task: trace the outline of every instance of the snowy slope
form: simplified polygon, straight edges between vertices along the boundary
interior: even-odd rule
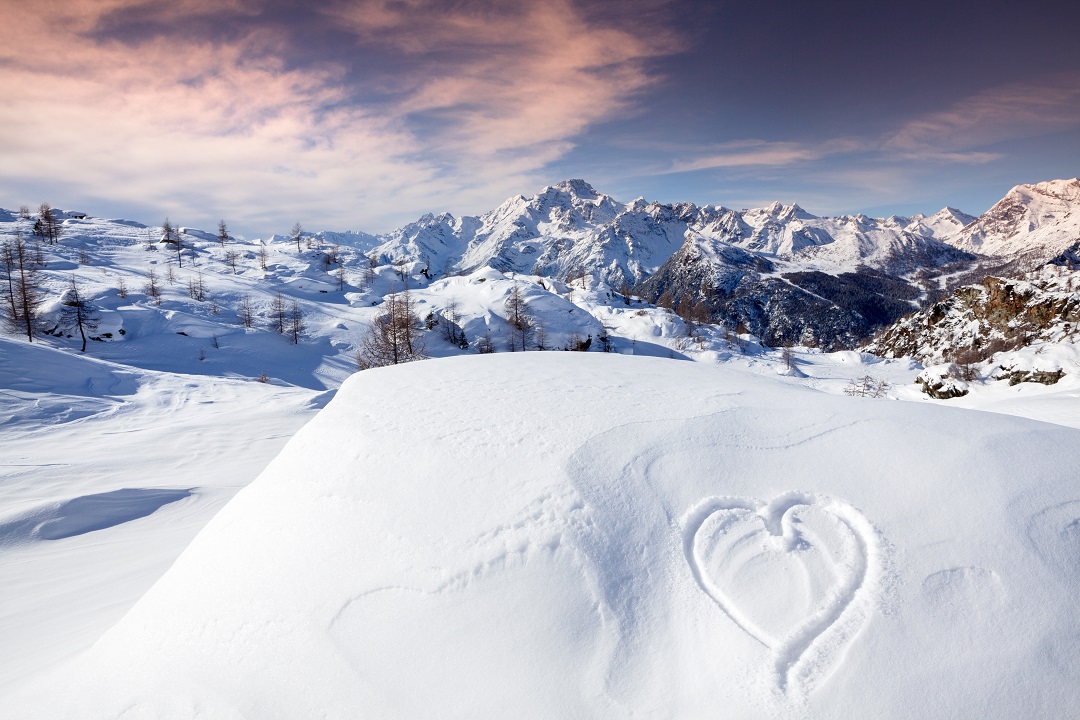
[[[1076,431],[1019,419],[915,404],[832,396],[720,367],[597,354],[535,353],[441,360],[361,373],[346,383],[330,405],[298,434],[258,480],[236,496],[130,613],[86,654],[62,672],[9,696],[4,711],[15,717],[650,717],[1062,717],[1080,701],[1077,536],[1080,506],[1074,486]]]
[[[72,354],[42,345],[0,338],[0,588],[0,688],[9,686],[89,646],[151,586],[203,526],[239,489],[254,479],[291,435],[326,402],[322,393],[278,383],[151,371]]]
[[[948,242],[962,249],[988,255],[1030,255],[1037,259],[1047,260],[1080,239],[1080,179],[1075,178],[1042,182],[1031,185],[1017,185],[1002,199],[973,223],[947,238]]]

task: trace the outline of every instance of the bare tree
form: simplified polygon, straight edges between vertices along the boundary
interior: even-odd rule
[[[225,254],[225,262],[235,276],[238,272],[237,265],[239,253],[229,249]]]
[[[303,313],[297,300],[293,299],[290,306],[288,317],[288,328],[292,344],[299,344],[300,336],[304,330]]]
[[[222,247],[224,247],[229,238],[228,229],[225,221],[222,218],[219,222],[217,239]]]
[[[531,314],[527,303],[523,297],[519,286],[515,284],[512,288],[510,294],[504,304],[509,331],[507,341],[509,351],[523,351],[528,349],[533,337],[533,329],[536,321]]]
[[[162,225],[162,237],[161,241],[165,243],[174,245],[179,266],[182,267],[182,240],[181,235],[177,228],[171,224],[167,216]]]
[[[35,231],[43,240],[47,240],[50,244],[58,243],[62,230],[62,226],[55,212],[47,202],[43,202],[39,207],[38,216],[38,220],[40,223],[40,233],[37,224],[35,224]]]
[[[357,354],[357,364],[359,370],[403,363],[423,359],[425,350],[420,334],[420,321],[416,316],[411,298],[407,290],[401,293],[393,294],[387,298],[384,311],[378,315],[369,327],[361,341],[361,347]]]
[[[9,322],[13,329],[25,329],[28,341],[32,342],[34,333],[34,324],[38,309],[43,299],[40,273],[33,257],[32,249],[20,231],[14,237],[0,245],[0,261],[4,275],[5,307]]]
[[[239,303],[237,311],[238,317],[245,328],[250,328],[254,327],[255,321],[255,313],[253,304],[248,294],[242,294],[239,299]]]
[[[271,309],[275,322],[275,328],[279,334],[284,334],[286,330],[286,303],[284,297],[280,292],[276,292],[271,303]]]
[[[161,302],[161,290],[154,267],[149,267],[146,277],[146,282],[144,286],[144,293],[158,305],[160,306]]]
[[[266,244],[259,244],[258,257],[261,269],[265,272],[268,268],[268,250]]]
[[[100,321],[100,314],[95,306],[85,300],[80,291],[74,275],[71,275],[69,287],[62,300],[62,308],[59,320],[59,327],[65,334],[72,333],[77,330],[81,337],[82,343],[81,352],[85,352],[87,344],[87,332],[94,333],[98,329]]]
[[[206,286],[201,269],[194,275],[189,277],[188,286],[189,297],[199,302],[205,301],[206,292]]]
[[[298,221],[293,227],[290,233],[290,237],[296,242],[298,253],[301,252],[301,240],[303,232],[303,228]]]
[[[117,276],[117,293],[118,297],[122,298],[126,298],[128,293],[127,287],[125,282],[123,276]]]
[[[461,318],[457,299],[452,297],[448,301],[441,314],[443,322],[445,336],[447,341],[455,345],[461,345],[464,336],[464,332],[460,326]]]
[[[19,209],[19,218],[25,220],[30,220],[31,216],[30,210],[28,205],[22,204]]]
[[[486,329],[484,334],[477,339],[475,347],[479,354],[491,354],[495,352],[495,348],[490,333],[490,329]]]
[[[166,262],[166,269],[165,278],[169,285],[174,285],[176,281],[176,277],[174,269],[171,262]]]
[[[333,274],[338,286],[338,291],[343,291],[346,283],[347,275],[344,266],[339,266],[334,272]]]
[[[782,348],[781,353],[781,358],[784,363],[786,368],[790,370],[796,370],[796,363],[792,347],[790,342],[786,342]]]

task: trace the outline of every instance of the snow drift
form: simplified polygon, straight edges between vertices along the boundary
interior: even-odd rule
[[[275,461],[216,516],[159,582],[86,655],[5,705],[20,717],[591,717],[1007,717],[1059,715],[1080,702],[1075,596],[1080,587],[1080,492],[1075,488],[1075,431],[1017,418],[919,404],[834,396],[720,367],[658,359],[579,353],[528,353],[445,359],[362,372],[346,382],[334,400],[292,439]]]

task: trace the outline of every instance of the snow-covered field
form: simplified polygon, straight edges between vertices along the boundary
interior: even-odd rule
[[[366,267],[371,236],[325,233],[298,249],[285,238],[219,244],[194,230],[184,240],[196,252],[170,271],[169,251],[135,222],[69,218],[63,244],[45,248],[46,319],[73,275],[101,312],[100,339],[80,354],[77,336],[0,337],[0,693],[0,717],[381,717],[1060,716],[1080,702],[1080,626],[1075,598],[1080,586],[1080,495],[1074,474],[1080,390],[1073,345],[1054,350],[1066,375],[1055,386],[974,381],[966,397],[934,402],[913,383],[922,367],[911,361],[795,347],[793,369],[776,350],[705,324],[692,332],[671,312],[622,297],[592,277],[567,283],[482,268],[466,275],[427,278],[418,265]],[[447,341],[439,324],[424,334],[430,361],[352,375],[361,333],[406,275],[419,316],[442,317],[453,304],[468,340],[490,333],[499,355],[483,356]],[[505,300],[517,285],[554,349],[591,335],[593,353],[505,353]],[[306,323],[297,345],[273,328],[275,294],[301,308]],[[158,305],[144,288],[151,267],[164,293]],[[255,312],[253,327],[244,327],[238,311],[245,296]],[[1010,356],[1020,367],[1037,348]],[[201,276],[203,299],[188,290]],[[598,353],[604,335],[614,353]]]
[[[262,475],[220,511],[151,590],[83,656],[11,694],[7,709],[49,717],[823,717],[1057,717],[1080,701],[1078,534],[1080,500],[1075,483],[1075,430],[1003,415],[824,393],[724,366],[590,353],[530,353],[436,360],[358,374],[293,438]]]

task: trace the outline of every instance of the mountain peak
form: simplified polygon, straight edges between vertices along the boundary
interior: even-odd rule
[[[589,183],[582,179],[567,179],[546,188],[544,190],[555,190],[565,192],[578,199],[595,200],[600,196],[595,189]]]

